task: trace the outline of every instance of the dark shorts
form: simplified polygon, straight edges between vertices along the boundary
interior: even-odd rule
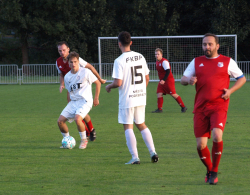
[[[225,123],[226,125],[227,115],[227,111],[223,110],[213,110],[209,111],[196,113],[194,113],[194,119],[193,117],[194,125],[194,133],[196,138],[201,137],[206,137],[210,138],[211,136],[211,130],[214,128],[218,128],[224,131]]]

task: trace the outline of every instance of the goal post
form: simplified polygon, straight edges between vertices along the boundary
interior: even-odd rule
[[[167,58],[171,65],[172,71],[174,75],[176,80],[180,80],[184,70],[190,61],[194,58],[198,56],[204,55],[202,48],[202,40],[205,35],[193,35],[191,36],[151,36],[131,37],[132,43],[131,50],[141,53],[145,58],[149,66],[150,72],[150,81],[158,81],[157,73],[155,67],[155,59],[154,52],[156,48],[161,48],[163,51],[163,57]],[[99,73],[101,76],[109,81],[113,80],[112,77],[113,64],[115,59],[121,55],[121,52],[118,46],[118,37],[98,37],[99,67]],[[220,47],[218,52],[223,55],[230,57],[236,61],[237,61],[237,35],[218,35]]]

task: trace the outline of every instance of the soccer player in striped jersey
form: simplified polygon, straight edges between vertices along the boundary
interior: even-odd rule
[[[195,103],[193,112],[194,114],[194,132],[197,144],[197,151],[201,161],[206,166],[207,172],[205,178],[205,183],[217,184],[218,180],[217,173],[223,149],[223,142],[222,138],[226,122],[230,95],[243,86],[246,81],[246,79],[236,63],[232,58],[218,54],[219,45],[218,36],[207,32],[203,38],[202,47],[205,54],[206,55],[194,58],[188,66],[181,79],[181,84],[186,85],[195,85],[196,89]],[[210,152],[207,146],[208,139],[210,138],[211,134],[213,139],[212,154],[212,161],[210,157]],[[229,89],[230,80],[230,76],[236,78],[235,84]]]
[[[150,131],[145,124],[145,116],[146,94],[146,88],[148,84],[149,80],[149,70],[145,59],[142,54],[129,50],[132,43],[130,33],[123,31],[118,36],[118,45],[122,53],[115,61],[114,64],[112,77],[114,78],[114,81],[110,84],[106,86],[106,90],[108,93],[112,90],[110,89],[119,87],[119,105],[118,122],[123,125],[128,149],[132,156],[131,160],[124,164],[140,164],[140,160],[138,155],[136,138],[133,129],[133,122],[141,133],[143,139],[149,151],[151,159],[151,162],[158,162],[158,156],[155,150],[153,139]]]

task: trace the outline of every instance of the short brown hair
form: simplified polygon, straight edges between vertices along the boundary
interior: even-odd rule
[[[65,44],[69,49],[69,46],[67,42],[65,41],[61,41],[57,43],[57,47],[62,45]]]
[[[79,54],[78,53],[73,51],[74,52],[70,52],[67,58],[69,61],[70,59],[76,57],[79,61]]]
[[[214,34],[210,33],[206,33],[203,38],[204,39],[206,37],[211,36],[215,38],[216,45],[217,44],[219,44],[219,38]]]
[[[161,48],[157,48],[156,47],[155,52],[159,52],[158,51],[163,55],[163,50]]]
[[[121,46],[125,46],[125,47],[130,45],[131,40],[131,36],[129,32],[125,31],[121,31],[123,32],[120,32],[118,36],[118,41],[123,45]]]

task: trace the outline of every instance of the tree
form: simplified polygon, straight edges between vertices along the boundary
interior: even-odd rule
[[[47,37],[47,41],[51,41],[49,37],[53,37],[65,31],[64,23],[63,18],[70,17],[72,12],[74,1],[60,0],[55,1],[45,0],[11,0],[13,1],[6,0],[2,0],[0,5],[5,8],[0,10],[0,14],[1,32],[5,32],[10,29],[15,32],[15,36],[20,42],[20,46],[22,53],[22,64],[28,64],[29,62],[28,49],[29,51],[29,39],[39,39],[41,40]],[[68,25],[72,28],[74,28],[74,23]],[[59,15],[59,11],[61,11]]]

